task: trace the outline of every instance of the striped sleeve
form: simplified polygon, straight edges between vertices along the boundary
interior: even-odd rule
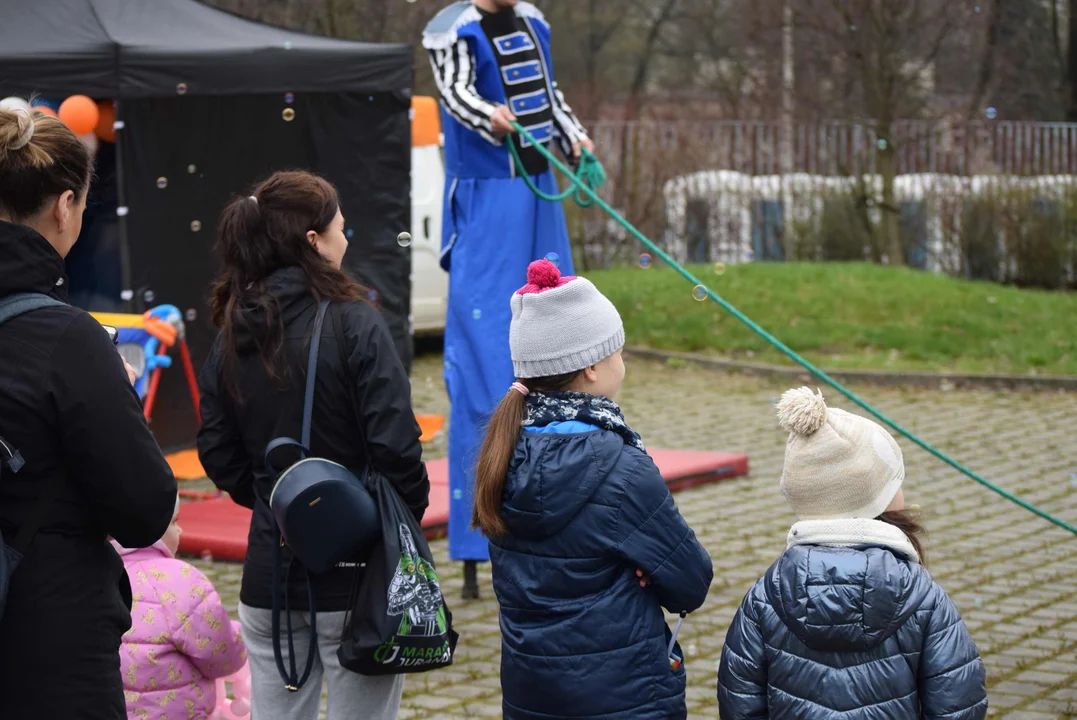
[[[479,96],[475,88],[475,64],[466,39],[461,39],[444,49],[435,49],[430,51],[435,80],[444,106],[449,113],[462,124],[476,132],[491,144],[500,145],[501,141],[494,137],[490,118],[495,111],[496,107]]]
[[[568,105],[565,98],[556,81],[552,81],[551,85],[554,93],[553,104],[553,114],[560,147],[566,157],[572,157],[572,145],[588,137],[587,133]]]

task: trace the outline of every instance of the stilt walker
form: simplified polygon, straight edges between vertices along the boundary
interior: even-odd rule
[[[557,192],[557,182],[544,157],[527,143],[508,135],[515,119],[545,146],[554,141],[568,160],[576,160],[584,147],[593,152],[593,145],[556,85],[550,58],[550,29],[539,10],[529,3],[515,0],[476,0],[455,3],[438,14],[424,30],[423,45],[429,50],[441,101],[445,142],[446,188],[443,209],[441,266],[450,274],[444,357],[445,380],[451,404],[448,448],[450,500],[449,531],[450,559],[466,561],[464,597],[478,597],[474,563],[489,560],[487,539],[469,527],[473,503],[474,469],[487,420],[514,379],[508,341],[511,316],[509,298],[525,281],[529,262],[546,257],[558,264],[564,276],[573,273],[571,250],[561,205],[540,200],[526,185],[505,143],[515,142],[525,171],[545,193]]]

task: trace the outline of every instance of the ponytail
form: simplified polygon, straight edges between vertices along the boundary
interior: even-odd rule
[[[211,294],[210,306],[213,323],[221,332],[224,378],[231,396],[242,403],[237,381],[240,350],[236,345],[237,329],[242,328],[245,336],[252,338],[271,382],[282,387],[290,374],[285,355],[285,330],[281,308],[277,299],[268,289],[265,280],[277,270],[294,267],[302,271],[316,300],[369,302],[367,290],[321,256],[306,236],[309,231],[324,233],[339,212],[339,200],[336,188],[325,179],[305,171],[276,172],[254,187],[251,194],[235,198],[223,211],[218,226],[216,251],[222,264]]]
[[[520,436],[526,401],[523,394],[510,388],[498,405],[490,421],[482,446],[476,470],[475,495],[472,523],[473,528],[479,529],[488,537],[498,537],[507,534],[507,529],[500,513],[506,476]]]
[[[511,387],[495,409],[487,428],[476,469],[475,492],[472,527],[480,530],[488,537],[498,537],[506,535],[508,531],[500,512],[503,499],[505,481],[520,435],[526,407],[525,395]],[[557,392],[569,389],[581,371],[544,378],[523,379],[518,381],[530,392]]]

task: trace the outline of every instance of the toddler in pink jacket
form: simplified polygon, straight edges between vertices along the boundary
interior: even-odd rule
[[[128,717],[134,719],[204,720],[213,713],[216,703],[215,679],[234,673],[246,663],[246,654],[238,622],[231,621],[213,585],[199,570],[175,557],[181,531],[174,516],[165,536],[150,548],[133,550],[114,545],[122,557],[130,580],[133,595],[132,628],[124,636],[120,654]]]

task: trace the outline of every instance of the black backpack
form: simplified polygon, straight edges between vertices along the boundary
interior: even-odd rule
[[[0,535],[0,620],[3,616],[11,578],[54,502],[58,488],[58,482],[52,480],[46,484],[38,501],[23,523],[13,542],[8,545]],[[0,325],[18,316],[38,309],[63,305],[65,304],[44,294],[32,293],[21,293],[0,298]],[[19,451],[0,436],[0,482],[5,468],[10,473],[17,473],[25,463]]]

